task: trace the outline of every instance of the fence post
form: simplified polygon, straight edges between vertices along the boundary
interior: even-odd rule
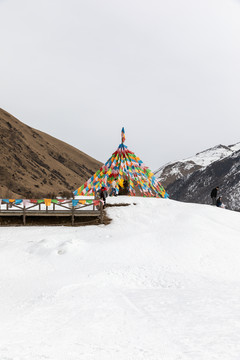
[[[103,204],[101,200],[100,201],[100,222],[102,225],[103,221]]]
[[[25,227],[26,223],[26,213],[25,206],[24,204],[23,211],[23,224]]]
[[[72,227],[74,224],[74,209],[75,211],[73,204],[72,205]]]

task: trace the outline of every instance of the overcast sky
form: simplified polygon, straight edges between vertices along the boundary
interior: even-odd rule
[[[0,37],[1,41],[0,64],[0,106],[26,124],[63,140],[104,163],[120,143],[121,127],[126,127],[126,145],[133,151],[154,171],[166,162],[191,156],[200,151],[221,143],[226,145],[240,142],[240,0],[55,0],[0,0]]]

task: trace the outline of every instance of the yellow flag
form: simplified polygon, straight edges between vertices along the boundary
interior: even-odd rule
[[[121,178],[118,180],[118,184],[123,188],[123,184],[124,180],[125,179]]]
[[[44,202],[46,206],[50,206],[51,204],[51,199],[44,199]]]

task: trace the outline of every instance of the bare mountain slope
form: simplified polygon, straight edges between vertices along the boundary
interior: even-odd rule
[[[100,162],[96,160],[72,146],[49,135],[26,125],[2,109],[0,109],[0,149],[1,153],[0,176],[0,197],[45,197],[51,194],[59,194],[73,191],[85,181],[101,166]]]

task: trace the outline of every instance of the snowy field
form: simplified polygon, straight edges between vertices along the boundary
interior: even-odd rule
[[[204,360],[240,360],[240,214],[211,206],[180,203],[171,200],[121,197],[108,199],[108,203],[123,202],[132,203],[127,207],[111,207],[106,210],[113,221],[109,226],[67,227],[0,227],[0,360]]]

